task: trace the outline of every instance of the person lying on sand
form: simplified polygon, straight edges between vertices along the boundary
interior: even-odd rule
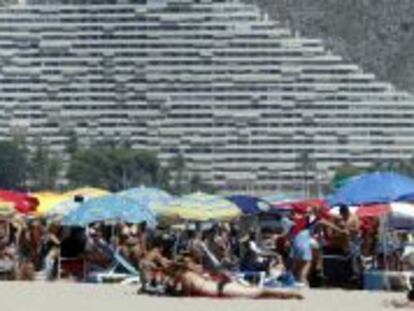
[[[186,296],[222,297],[229,298],[241,298],[258,299],[262,298],[285,299],[303,299],[303,297],[300,293],[289,291],[283,291],[267,288],[261,288],[254,286],[246,286],[230,279],[224,274],[221,279],[214,279],[204,273],[200,269],[190,258],[186,257],[176,262],[172,262],[164,272],[173,281],[175,285],[180,287]]]

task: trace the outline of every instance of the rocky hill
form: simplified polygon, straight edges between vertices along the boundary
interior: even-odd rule
[[[250,3],[257,3],[272,18],[280,20],[292,29],[298,31],[305,36],[324,38],[328,47],[351,62],[361,65],[366,71],[374,73],[382,80],[392,82],[398,88],[414,92],[414,1],[410,0],[245,0]]]

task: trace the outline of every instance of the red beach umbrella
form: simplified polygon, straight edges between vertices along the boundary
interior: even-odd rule
[[[35,212],[38,205],[39,205],[39,201],[35,198],[27,194],[23,193],[6,190],[0,190],[0,201],[12,203],[15,209],[20,213],[26,214],[30,213]]]
[[[323,211],[328,210],[328,205],[326,201],[322,199],[304,199],[306,200],[302,200],[290,202],[286,202],[281,204],[275,205],[273,205],[274,208],[282,210],[291,210],[299,214],[305,214],[311,211],[312,208],[318,208]]]

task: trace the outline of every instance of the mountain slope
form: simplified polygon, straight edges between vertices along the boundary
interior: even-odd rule
[[[367,71],[375,73],[380,79],[394,83],[398,88],[414,92],[414,1],[408,0],[249,0],[259,5],[271,17],[286,23],[291,29],[300,31],[304,36],[317,37],[325,39],[328,48],[341,55],[346,59],[360,65]]]

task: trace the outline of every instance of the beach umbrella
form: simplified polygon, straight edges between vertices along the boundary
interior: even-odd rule
[[[63,193],[63,195],[65,195],[67,199],[72,199],[77,196],[81,196],[91,198],[99,197],[104,196],[110,194],[110,192],[104,189],[93,187],[83,187],[72,190]]]
[[[171,219],[175,219],[195,221],[228,221],[241,216],[241,211],[234,203],[219,196],[211,195],[199,192],[191,194],[175,199],[168,204],[160,205],[155,205],[154,209],[161,218],[165,217]]]
[[[316,208],[320,210],[327,211],[329,207],[328,203],[323,199],[313,198],[309,199],[295,201],[282,203],[277,205],[273,205],[273,208],[280,211],[293,211],[299,214],[304,214],[309,212],[314,208]]]
[[[36,213],[40,215],[44,215],[48,214],[51,209],[56,205],[66,200],[67,200],[66,196],[62,194],[51,191],[43,191],[41,192],[36,192],[32,194],[39,202],[39,206],[37,208]]]
[[[282,203],[290,202],[299,201],[303,198],[303,193],[295,192],[288,192],[284,193],[280,193],[270,194],[262,197],[263,200],[272,204],[273,205],[278,205]]]
[[[232,202],[237,205],[237,207],[241,210],[244,215],[257,215],[265,212],[269,212],[272,208],[271,204],[260,198],[254,196],[246,195],[230,195],[232,196],[227,196],[226,199]]]
[[[168,203],[173,200],[173,196],[168,193],[167,192],[157,188],[140,186],[142,187],[133,188],[126,190],[117,193],[117,195],[130,199],[137,202],[142,206],[152,209],[154,205],[163,205]]]
[[[154,213],[146,207],[140,205],[136,202],[126,198],[112,194],[106,196],[90,199],[80,205],[63,218],[62,223],[69,226],[86,226],[90,223],[102,221],[121,221],[131,223],[136,223],[147,222],[149,226],[155,226],[156,222]]]
[[[57,201],[47,213],[50,216],[64,216],[68,214],[75,209],[82,203],[92,198],[98,198],[110,194],[110,192],[103,189],[90,187],[83,187],[66,192],[62,194],[63,200]],[[82,199],[81,201],[75,200],[76,197],[81,197]]]
[[[69,199],[71,200],[66,200],[58,203],[53,206],[47,213],[48,216],[63,216],[67,215],[74,210],[80,206],[83,202],[79,202],[74,200],[75,199]],[[87,199],[87,198],[83,199],[86,203]]]
[[[364,174],[351,178],[328,199],[332,206],[341,204],[352,205],[357,205],[373,203],[387,203],[412,199],[414,199],[414,180],[408,177],[396,173],[386,172],[376,172]]]
[[[11,191],[5,190],[0,190],[0,200],[1,202],[5,202],[12,203],[15,210],[19,212],[19,213],[26,214],[35,212],[38,205],[39,205],[39,201],[34,197],[29,195],[29,194]]]
[[[8,217],[13,215],[16,211],[13,206],[13,203],[7,202],[0,202],[0,218]]]

